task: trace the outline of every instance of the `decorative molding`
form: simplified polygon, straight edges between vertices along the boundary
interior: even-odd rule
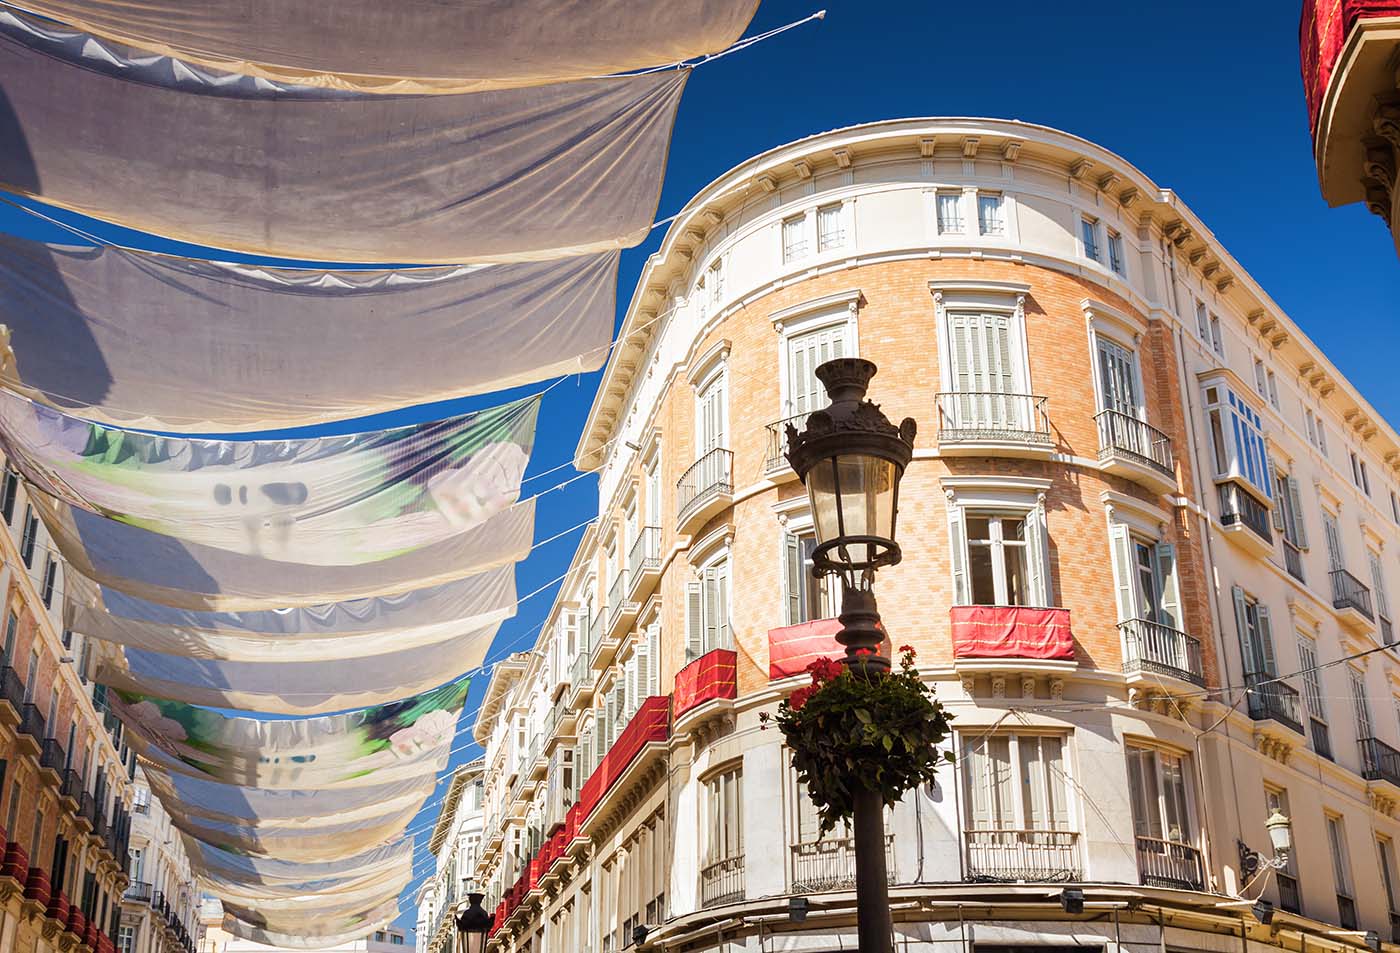
[[[1110,171],[1099,178],[1098,183],[1099,190],[1103,192],[1111,192],[1115,187],[1123,181],[1119,174]]]
[[[811,178],[813,173],[810,163],[804,159],[794,160],[792,165],[800,180],[807,180]]]
[[[1094,168],[1096,162],[1084,157],[1080,157],[1070,164],[1068,170],[1071,178],[1077,180],[1082,180],[1085,175]]]
[[[834,308],[844,305],[850,314],[854,315],[858,308],[862,295],[861,289],[857,287],[810,299],[783,308],[769,314],[769,318],[777,331],[781,333],[786,325],[792,324],[795,319],[801,318],[816,312]]]
[[[689,364],[684,371],[693,388],[699,389],[709,382],[710,378],[727,362],[733,344],[727,338],[718,341]]]
[[[832,149],[832,155],[839,169],[848,169],[851,165],[852,160],[849,150],[844,148]]]
[[[1009,139],[1002,143],[1001,150],[1002,158],[1008,162],[1013,162],[1017,161],[1020,151],[1024,143],[1023,140]]]
[[[923,137],[919,139],[919,153],[922,158],[933,158],[937,142],[936,137]]]
[[[1140,196],[1139,190],[1135,187],[1130,186],[1120,192],[1119,197],[1120,205],[1125,209],[1131,208],[1136,202]]]
[[[980,143],[980,137],[968,137],[962,139],[961,145],[962,153],[964,158],[972,159],[976,158]]]
[[[766,193],[771,193],[777,190],[778,185],[776,179],[771,175],[766,172],[755,177],[756,184]]]

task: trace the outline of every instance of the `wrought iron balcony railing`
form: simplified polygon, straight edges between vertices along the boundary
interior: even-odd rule
[[[41,744],[46,738],[45,719],[37,704],[27,702],[20,707],[20,719],[18,730]]]
[[[716,448],[709,451],[687,469],[678,482],[677,488],[678,522],[684,524],[689,516],[701,510],[712,501],[733,493],[733,454],[729,449]]]
[[[1204,869],[1201,852],[1190,844],[1150,837],[1138,836],[1136,840],[1136,850],[1141,878],[1145,885],[1200,891],[1204,889]]]
[[[127,888],[123,896],[124,901],[150,904],[152,898],[153,888],[151,883],[140,881],[132,881]]]
[[[772,473],[788,467],[785,454],[787,447],[786,428],[790,424],[798,430],[802,430],[811,411],[787,417],[766,425],[765,429],[767,434],[765,462],[765,473]]]
[[[970,881],[1013,882],[1068,882],[1082,880],[1077,831],[996,829],[992,830],[970,830],[965,833],[967,850],[967,874]]]
[[[660,571],[661,565],[661,528],[656,526],[644,526],[639,529],[638,534],[630,549],[628,560],[628,572],[631,585],[635,587],[641,574]]]
[[[1262,673],[1246,673],[1245,682],[1247,687],[1248,711],[1251,718],[1256,721],[1272,720],[1280,723],[1301,735],[1304,731],[1302,721],[1302,706],[1298,691],[1285,683],[1274,680],[1275,676]]]
[[[67,766],[66,754],[62,746],[56,739],[48,738],[41,743],[40,766],[61,774]]]
[[[1243,525],[1263,540],[1271,544],[1273,539],[1268,508],[1257,500],[1249,493],[1234,483],[1222,483],[1218,487],[1221,509],[1221,523],[1225,526]]]
[[[1124,671],[1129,674],[1145,671],[1170,676],[1204,687],[1201,647],[1199,640],[1171,627],[1145,619],[1131,619],[1118,624],[1124,636],[1125,653],[1124,660]]]
[[[1354,576],[1343,569],[1332,569],[1329,574],[1334,608],[1341,609],[1353,609],[1363,615],[1367,620],[1374,621],[1374,613],[1370,589]]]
[[[9,702],[17,711],[24,703],[24,685],[18,673],[11,666],[4,666],[0,671],[0,700]]]
[[[736,855],[713,862],[703,867],[700,872],[701,890],[701,906],[708,907],[732,902],[745,898],[745,865],[743,855]]]
[[[1285,567],[1289,574],[1299,581],[1304,581],[1304,574],[1300,549],[1285,537],[1282,541],[1284,555]]]
[[[855,882],[855,852],[854,837],[833,837],[791,845],[792,877],[791,891],[795,894],[847,889],[851,889]],[[894,865],[893,834],[887,833],[885,844],[887,879],[890,884],[896,883]]]
[[[1400,788],[1400,752],[1374,737],[1359,738],[1362,766],[1362,776],[1367,780],[1382,780]]]
[[[991,441],[1044,445],[1052,443],[1046,407],[1048,398],[1042,396],[993,392],[947,392],[936,395],[940,444],[974,443]]]
[[[1096,415],[1099,435],[1101,460],[1115,454],[1128,455],[1168,476],[1175,477],[1174,459],[1170,437],[1151,425],[1129,414],[1113,410],[1103,410]]]

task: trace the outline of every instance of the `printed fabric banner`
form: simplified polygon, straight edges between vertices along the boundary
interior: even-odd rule
[[[136,649],[208,660],[295,663],[380,655],[450,641],[463,633],[500,622],[514,615],[517,606],[514,565],[506,565],[444,584],[390,595],[313,606],[239,612],[199,612],[176,608],[125,595],[70,572],[65,581],[63,626],[71,631]]]
[[[225,783],[254,787],[308,789],[356,786],[435,774],[444,769],[471,679],[461,678],[419,695],[349,713],[312,718],[268,720],[230,716],[178,702],[119,691],[110,694],[112,709],[129,730],[139,753],[163,767],[181,766],[186,772]]]
[[[333,875],[309,880],[272,881],[254,876],[251,880],[247,874],[229,873],[211,869],[199,859],[204,846],[185,835],[180,835],[189,855],[196,859],[192,862],[202,884],[211,893],[240,903],[256,903],[266,899],[293,897],[304,894],[359,890],[375,885],[387,885],[401,875],[402,867],[398,864],[375,863],[366,874],[353,873]],[[354,859],[374,853],[369,851],[345,855]]]
[[[341,945],[350,941],[363,938],[393,920],[399,914],[397,899],[391,899],[379,907],[361,914],[322,918],[316,921],[302,921],[297,932],[285,933],[231,916],[225,919],[225,930],[238,938],[276,948],[316,950]],[[337,931],[311,933],[302,931],[311,928],[313,924],[318,931]]]
[[[413,843],[406,837],[394,843],[347,855],[334,861],[314,862],[299,862],[249,856],[221,850],[184,837],[183,841],[193,866],[202,874],[208,872],[217,879],[247,886],[295,887],[305,892],[330,892],[332,884],[364,881],[379,875],[394,877],[400,870],[412,868]],[[276,893],[269,891],[268,896],[289,896],[290,892]]]
[[[242,265],[106,247],[47,244],[0,234],[0,323],[8,329],[11,358],[0,365],[0,379],[24,395],[92,421],[165,432],[224,434],[309,426],[512,387],[601,367],[608,352],[615,314],[618,252],[514,264],[368,270],[333,270]]]
[[[532,446],[540,400],[539,396],[443,420],[387,430],[299,439],[234,441],[161,436],[90,423],[0,389],[0,439],[10,461],[32,485],[70,505],[136,527],[216,549],[311,566],[360,565],[411,552],[463,534],[515,503]]]
[[[465,632],[447,642],[362,658],[296,663],[222,662],[125,649],[120,660],[103,658],[95,669],[94,679],[119,691],[188,704],[263,713],[307,716],[347,711],[386,704],[439,686],[444,677],[453,677],[479,669],[500,624]]]
[[[211,68],[236,71],[271,80],[392,93],[495,89],[585,78],[669,64],[725,49],[740,37],[756,11],[758,0],[494,0],[445,4],[439,0],[339,0],[332,9],[311,0],[26,0],[22,7],[71,26],[139,48],[192,61]]]
[[[471,529],[434,544],[374,562],[343,566],[310,565],[233,552],[186,541],[90,513],[36,490],[29,496],[64,559],[81,574],[106,587],[145,600],[194,611],[239,612],[313,606],[405,592],[457,580],[523,559],[530,552],[533,533],[534,499],[525,499]]]
[[[421,805],[435,788],[436,779],[426,776],[379,784],[347,788],[300,790],[278,790],[234,785],[161,770],[148,762],[142,766],[153,792],[167,808],[168,813],[200,823],[256,829],[265,826],[278,829],[317,828],[332,822],[352,822],[376,818],[387,812]]]
[[[9,107],[0,112],[0,188],[103,220],[182,242],[306,262],[452,264],[553,259],[630,247],[646,239],[656,214],[673,123],[690,70],[677,69],[522,88],[448,95],[382,95],[281,84],[238,73],[215,71],[0,11],[0,86]]]
[[[170,811],[172,823],[180,830],[197,840],[228,851],[295,861],[317,861],[333,859],[348,850],[362,850],[386,843],[402,835],[426,798],[411,807],[384,813],[376,817],[354,822],[329,822],[320,827],[294,827],[282,828],[264,825],[259,827],[191,819]]]

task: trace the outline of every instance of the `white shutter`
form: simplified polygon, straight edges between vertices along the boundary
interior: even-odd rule
[[[1046,520],[1046,510],[1043,502],[1038,502],[1036,506],[1028,515],[1025,522],[1028,575],[1028,596],[1034,605],[1049,607],[1054,605],[1049,576],[1048,532]]]
[[[729,564],[727,559],[715,567],[716,581],[716,602],[717,628],[718,640],[708,648],[732,648],[730,623],[729,582]]]
[[[650,644],[648,639],[641,637],[638,641],[634,654],[635,669],[634,690],[636,700],[634,710],[640,707],[641,700],[650,696],[651,674],[651,665]]]
[[[704,631],[704,602],[701,581],[687,582],[687,639],[686,660],[687,664],[703,655]]]
[[[629,720],[638,707],[638,658],[635,650],[633,656],[624,664],[624,699],[622,707],[624,720]]]
[[[1167,617],[1169,626],[1184,632],[1185,626],[1181,608],[1174,545],[1166,543],[1159,543],[1155,546],[1161,596],[1161,613]]]
[[[1286,480],[1292,518],[1295,543],[1301,549],[1308,549],[1308,543],[1302,507],[1298,481],[1290,475]]]
[[[1277,500],[1271,510],[1272,520],[1272,524],[1275,531],[1286,534],[1287,528],[1285,521],[1285,509],[1281,500]]]
[[[970,804],[971,826],[973,830],[986,830],[992,827],[992,815],[990,805],[990,795],[991,789],[986,738],[967,747],[964,754],[963,767],[967,781]]]
[[[782,539],[784,567],[785,603],[785,624],[794,625],[803,621],[802,604],[804,570],[800,540],[792,534],[784,533]]]
[[[660,642],[660,624],[653,624],[648,633],[648,666],[649,678],[647,690],[648,697],[661,695],[660,684],[662,660]]]
[[[1248,627],[1246,600],[1243,590],[1238,586],[1233,586],[1232,591],[1239,640],[1245,674],[1255,674],[1254,669],[1258,662],[1258,655]]]
[[[953,605],[966,605],[970,603],[970,588],[967,570],[966,535],[963,508],[949,500],[948,510],[950,541],[949,553],[953,579]]]
[[[1258,618],[1259,638],[1259,646],[1261,653],[1261,660],[1264,666],[1264,671],[1273,676],[1277,672],[1272,639],[1270,612],[1267,607],[1260,605],[1256,609]]]
[[[1109,526],[1111,550],[1111,559],[1116,591],[1119,622],[1137,618],[1136,595],[1136,588],[1134,584],[1131,540],[1126,525],[1113,523]]]

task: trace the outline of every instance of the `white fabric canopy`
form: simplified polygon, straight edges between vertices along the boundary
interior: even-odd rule
[[[0,389],[0,441],[9,460],[31,484],[72,505],[158,533],[221,550],[312,566],[338,566],[371,563],[460,536],[515,503],[533,443],[539,396],[438,421],[353,434],[274,440],[220,440],[162,436],[90,423]]]
[[[740,37],[757,8],[758,0],[474,0],[446,3],[429,0],[339,0],[332,9],[309,0],[205,0],[193,4],[185,0],[12,0],[16,5],[96,34],[151,51],[178,56],[214,68],[237,71],[276,80],[394,92],[425,90],[476,90],[578,79],[670,63],[724,49]]]
[[[264,825],[258,827],[188,818],[172,811],[170,820],[180,830],[198,840],[223,849],[296,861],[317,861],[335,857],[347,849],[365,849],[388,842],[401,835],[422,806],[421,797],[416,805],[356,821],[327,821],[316,827],[303,826],[283,827]]]
[[[554,376],[596,370],[606,357],[614,320],[618,254],[611,252],[539,262],[375,271],[322,271],[229,264],[116,249],[51,245],[0,234],[0,323],[8,327],[15,361],[0,369],[4,381],[32,397],[98,422],[170,432],[229,433],[307,426],[526,384]]]
[[[526,499],[464,533],[444,541],[373,563],[350,566],[314,566],[234,553],[155,533],[78,509],[36,490],[30,496],[63,557],[80,573],[105,586],[145,600],[197,611],[238,612],[343,602],[445,583],[523,559],[530,551],[533,532],[534,500]]]
[[[303,663],[259,663],[204,660],[125,649],[125,669],[104,659],[93,674],[97,681],[123,692],[197,705],[276,714],[307,715],[345,711],[393,702],[439,685],[444,677],[455,677],[479,667],[500,625],[495,624],[462,634],[444,643],[367,657]],[[154,749],[143,754],[176,770],[194,770],[181,762],[165,763]],[[260,776],[257,781],[239,781],[264,786],[276,786]],[[280,786],[305,786],[285,783]]]
[[[296,827],[315,828],[333,821],[349,822],[377,817],[383,812],[401,809],[423,802],[436,786],[436,778],[423,777],[363,786],[313,790],[280,790],[239,786],[161,770],[150,764],[142,764],[151,788],[173,814],[208,824],[228,824],[255,829],[266,825],[283,830]]]
[[[300,921],[297,932],[285,933],[266,927],[254,925],[230,915],[225,921],[225,930],[236,937],[273,947],[313,950],[336,946],[364,937],[390,922],[398,913],[397,899],[391,899],[379,907],[358,915],[340,917],[328,923],[322,922]],[[331,933],[316,933],[306,932],[314,928],[340,931]]]
[[[192,862],[201,873],[207,872],[221,879],[251,886],[298,886],[307,892],[325,892],[327,882],[365,880],[377,875],[395,876],[396,872],[412,865],[413,843],[406,838],[391,844],[348,855],[337,860],[317,862],[297,862],[235,854],[183,837]]]
[[[392,702],[337,715],[277,720],[232,716],[168,699],[117,692],[109,694],[112,710],[124,722],[139,753],[153,760],[153,748],[197,774],[225,783],[270,788],[311,789],[362,785],[416,776],[434,776],[444,768],[470,684],[469,678],[458,678],[424,692]],[[386,673],[386,682],[392,686],[392,673]]]
[[[72,572],[65,581],[64,625],[68,630],[132,648],[202,659],[289,663],[371,656],[442,643],[469,631],[503,621],[516,613],[515,567],[506,565],[444,584],[391,595],[304,607],[242,612],[195,612],[139,599],[96,584]]]
[[[234,73],[216,73],[0,12],[0,187],[135,229],[197,244],[297,260],[402,263],[538,260],[629,247],[646,238],[657,208],[671,130],[689,70],[673,70],[524,88],[450,95],[388,96],[280,85]]]

